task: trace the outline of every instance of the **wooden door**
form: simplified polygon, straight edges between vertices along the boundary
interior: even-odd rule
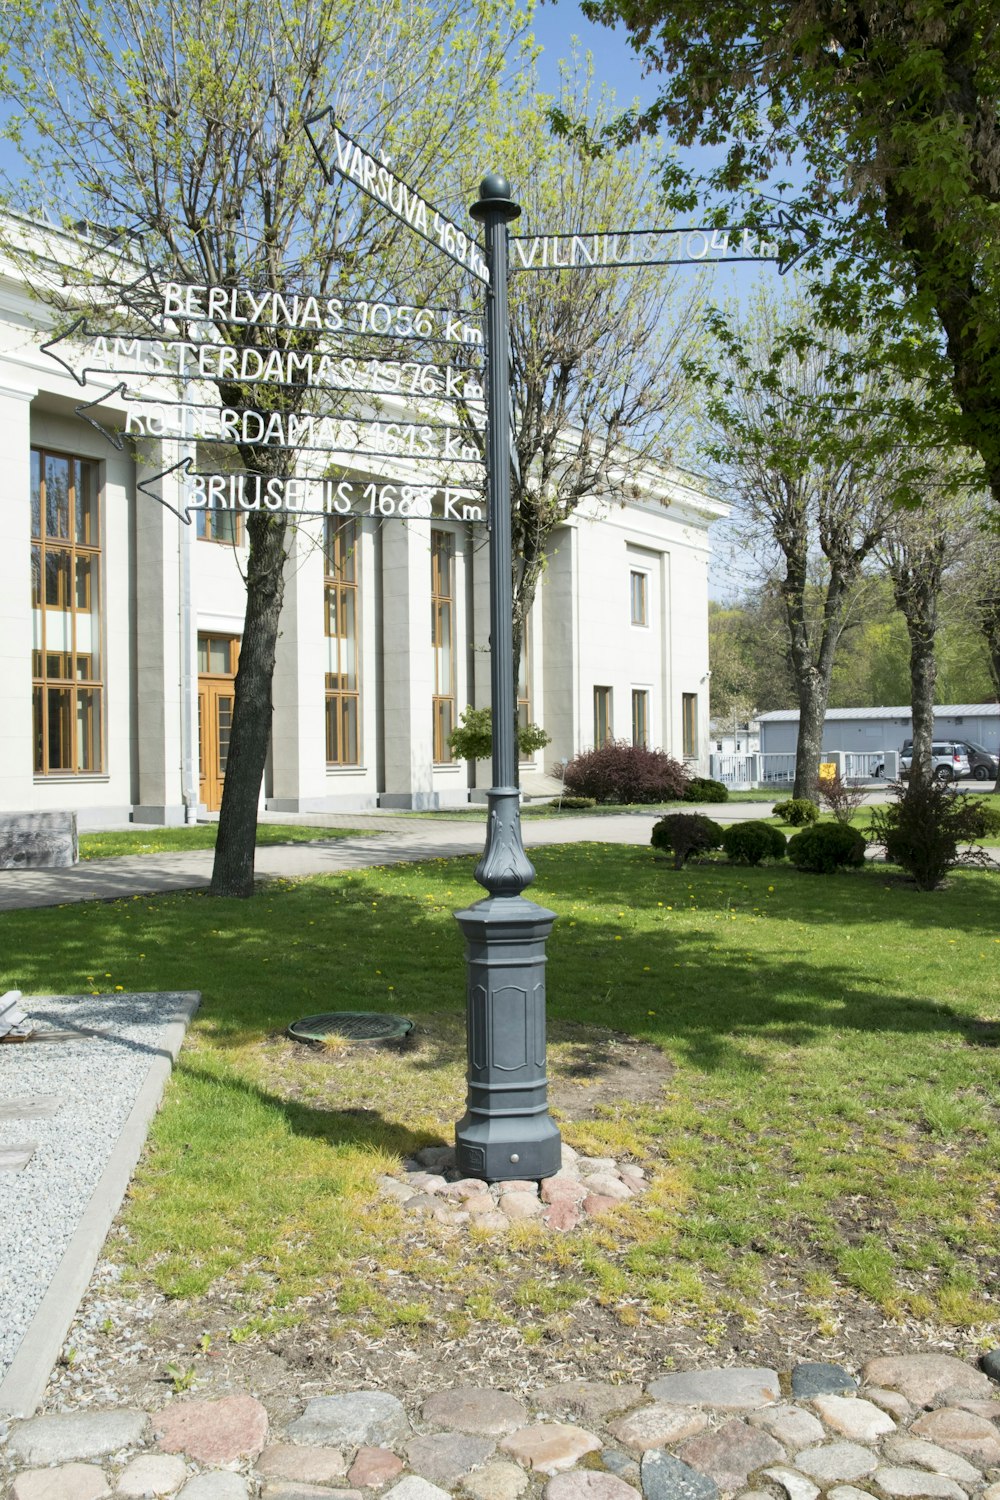
[[[199,730],[200,798],[208,811],[217,811],[221,805],[234,706],[235,676],[239,646],[239,638],[199,634],[198,650],[199,664]]]

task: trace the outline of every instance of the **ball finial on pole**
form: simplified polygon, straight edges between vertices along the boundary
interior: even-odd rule
[[[470,215],[481,223],[489,218],[503,222],[509,222],[520,216],[521,208],[511,197],[511,186],[504,174],[499,172],[490,172],[485,175],[480,183],[478,199],[470,206]]]

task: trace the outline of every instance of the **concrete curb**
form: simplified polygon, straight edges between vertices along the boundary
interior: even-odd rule
[[[182,1043],[187,1028],[201,1001],[200,992],[177,992],[178,1014],[165,1025],[161,1038],[163,1053],[154,1057],[125,1124],[60,1263],[0,1387],[0,1417],[31,1417],[40,1401],[71,1324],[87,1288],[108,1233],[121,1204]]]

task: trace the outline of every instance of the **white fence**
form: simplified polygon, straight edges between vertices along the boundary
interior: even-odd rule
[[[747,754],[713,753],[710,758],[710,775],[733,789],[772,788],[780,792],[794,783],[796,757],[794,753],[751,753]],[[899,757],[897,751],[867,752],[823,751],[820,760],[835,765],[843,778],[851,782],[891,781],[897,779],[899,772]]]

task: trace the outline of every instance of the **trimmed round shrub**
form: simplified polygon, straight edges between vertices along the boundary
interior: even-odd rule
[[[819,817],[819,809],[815,802],[807,798],[792,798],[773,804],[773,815],[797,828],[803,828],[808,825],[816,823]]]
[[[674,859],[674,867],[680,869],[691,854],[702,853],[722,846],[723,829],[718,824],[704,814],[673,813],[660,818],[653,826],[650,842],[655,850],[672,852]]]
[[[723,783],[714,779],[705,777],[692,777],[688,782],[683,794],[683,801],[691,802],[725,803],[729,797],[728,787]]]
[[[975,838],[986,838],[1000,836],[1000,808],[992,807],[984,803],[975,803],[975,811],[971,814],[970,822],[975,831],[971,835]]]
[[[564,769],[564,785],[571,794],[592,797],[597,801],[625,804],[673,801],[682,799],[687,780],[683,765],[661,750],[653,750],[622,740],[611,740],[601,746],[577,755]]]
[[[816,873],[831,873],[840,868],[862,866],[865,856],[866,840],[859,830],[846,824],[834,822],[817,824],[804,829],[789,840],[787,849],[788,857],[796,867],[804,871]]]
[[[762,820],[754,820],[746,822],[733,824],[724,829],[722,836],[722,846],[727,857],[734,861],[750,865],[758,865],[765,859],[779,859],[785,856],[787,846],[785,836],[777,829]]]
[[[565,810],[585,810],[594,808],[597,802],[593,797],[568,795],[560,798],[554,798],[547,805],[553,808]]]

